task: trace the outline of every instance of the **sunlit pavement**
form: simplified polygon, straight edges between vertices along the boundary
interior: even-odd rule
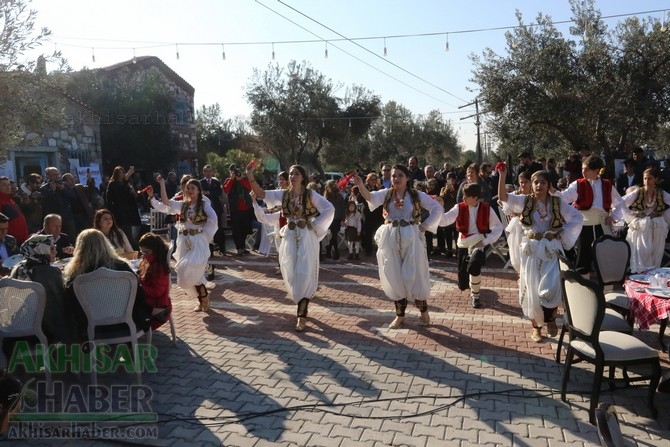
[[[455,260],[442,258],[431,261],[432,292],[429,307],[432,325],[420,327],[418,310],[410,303],[404,328],[390,331],[387,326],[394,316],[393,304],[381,293],[375,257],[361,257],[361,261],[323,260],[320,271],[320,287],[310,307],[307,328],[303,333],[294,332],[296,306],[288,299],[281,277],[275,274],[276,258],[253,253],[243,256],[217,256],[211,259],[218,269],[210,285],[211,311],[204,313],[191,311],[195,303],[173,288],[174,318],[178,340],[173,346],[167,324],[153,336],[159,351],[157,374],[145,374],[142,380],[154,390],[153,408],[159,415],[157,445],[294,446],[599,446],[597,428],[588,423],[589,393],[593,368],[587,364],[573,367],[567,403],[561,402],[559,394],[562,367],[555,362],[556,338],[537,343],[529,340],[530,323],[522,318],[518,303],[515,272],[502,269],[502,261],[491,256],[482,275],[482,309],[472,309],[468,293],[456,289]],[[633,387],[611,391],[604,384],[600,402],[615,403],[624,435],[630,445],[670,445],[670,395],[657,393],[658,419],[652,420],[644,398],[647,388]],[[657,325],[649,331],[635,334],[653,346]],[[67,445],[95,445],[92,441],[78,441]],[[663,353],[663,368],[670,367]]]

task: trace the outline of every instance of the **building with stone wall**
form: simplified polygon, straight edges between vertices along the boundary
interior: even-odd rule
[[[63,124],[58,128],[27,132],[21,145],[8,150],[7,159],[0,170],[13,180],[22,181],[28,174],[37,173],[44,175],[44,170],[51,165],[60,169],[61,173],[71,172],[77,177],[77,167],[86,167],[100,163],[102,158],[102,151],[100,139],[100,121],[96,113],[75,98],[67,97],[66,101]]]
[[[107,165],[106,161],[111,155],[108,148],[105,157],[105,142],[101,140],[100,126],[110,118],[101,115],[76,98],[67,96],[63,124],[60,128],[28,132],[21,145],[9,149],[6,161],[0,160],[0,175],[5,175],[18,182],[30,173],[39,173],[43,175],[46,167],[55,166],[63,173],[70,172],[77,177],[77,168],[94,166],[104,170]],[[138,70],[158,70],[162,75],[163,81],[174,102],[173,113],[168,116],[159,118],[169,125],[170,133],[179,144],[178,158],[173,167],[179,174],[200,172],[197,163],[197,144],[195,124],[194,88],[158,58],[151,56],[142,56],[98,70],[113,79],[121,69]],[[96,171],[96,177],[111,173]]]

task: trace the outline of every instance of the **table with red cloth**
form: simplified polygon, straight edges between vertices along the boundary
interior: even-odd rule
[[[648,329],[651,325],[658,323],[660,324],[658,341],[665,352],[666,347],[663,341],[663,337],[670,313],[670,299],[656,296],[646,291],[648,284],[640,283],[629,279],[625,281],[624,285],[626,293],[629,298],[630,309],[632,314],[640,329],[644,330]]]

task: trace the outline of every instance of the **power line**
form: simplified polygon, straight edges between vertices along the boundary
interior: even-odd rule
[[[452,35],[516,29],[522,27],[519,25],[506,26],[434,32],[356,37],[327,39],[321,38],[309,40],[286,40],[264,41],[246,41],[228,42],[224,41],[212,42],[203,41],[195,42],[140,41],[136,40],[79,37],[59,36],[52,36],[59,39],[79,41],[92,41],[143,44],[161,46],[174,46],[175,44],[186,46],[213,46],[228,45],[233,46],[240,45],[244,46],[257,45],[270,45],[274,43],[276,45],[310,43],[323,43],[324,41],[333,42],[373,40],[394,39],[424,37]],[[605,19],[636,16],[645,14],[664,13],[668,9],[651,10],[602,16],[599,19]],[[571,19],[551,22],[555,25],[559,24],[576,23]],[[134,47],[115,47],[110,49],[124,49],[141,48],[136,46]],[[89,48],[91,45],[82,45],[82,47]],[[107,47],[100,47],[104,49],[108,49]]]
[[[434,84],[396,64],[387,59],[382,57],[345,36],[333,29],[287,4],[281,0],[277,0],[283,5],[332,32],[343,38],[378,58],[379,58],[404,72],[409,75],[465,103],[466,101],[462,99],[450,92]],[[260,0],[256,0],[258,4]]]
[[[415,87],[414,87],[403,81],[389,74],[365,61],[360,58],[333,44],[330,45],[369,67],[398,82],[413,90],[414,90],[430,98],[452,107],[456,107]],[[329,40],[322,38],[315,33],[311,31],[299,24],[257,0],[255,2],[264,7],[307,32],[319,38],[321,42],[325,41],[330,42]]]

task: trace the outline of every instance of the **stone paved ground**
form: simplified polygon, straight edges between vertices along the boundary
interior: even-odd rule
[[[158,374],[144,374],[143,379],[154,391],[153,409],[159,414],[157,445],[292,446],[492,446],[547,447],[599,445],[596,428],[587,422],[592,366],[577,365],[569,385],[568,403],[559,400],[561,368],[554,360],[556,343],[554,339],[539,344],[529,341],[530,324],[522,318],[517,302],[516,275],[492,257],[483,273],[482,293],[483,309],[471,309],[467,295],[456,288],[455,261],[442,259],[431,261],[432,292],[429,304],[433,324],[427,328],[420,327],[417,309],[410,306],[406,327],[392,332],[386,328],[394,315],[392,303],[382,297],[374,258],[322,262],[319,291],[310,308],[308,327],[304,333],[295,333],[295,305],[287,298],[281,277],[275,274],[276,258],[253,254],[213,258],[218,268],[211,286],[212,310],[207,313],[194,313],[193,304],[175,289],[173,295],[178,343],[171,344],[167,327],[154,334],[154,343],[159,349]],[[658,418],[652,420],[644,399],[645,388],[633,387],[611,391],[604,387],[600,401],[616,404],[623,433],[629,446],[670,446],[670,395],[657,394]],[[656,327],[637,335],[653,346]],[[100,442],[80,441],[60,445],[100,445]],[[664,369],[668,370],[667,354],[662,355]]]

